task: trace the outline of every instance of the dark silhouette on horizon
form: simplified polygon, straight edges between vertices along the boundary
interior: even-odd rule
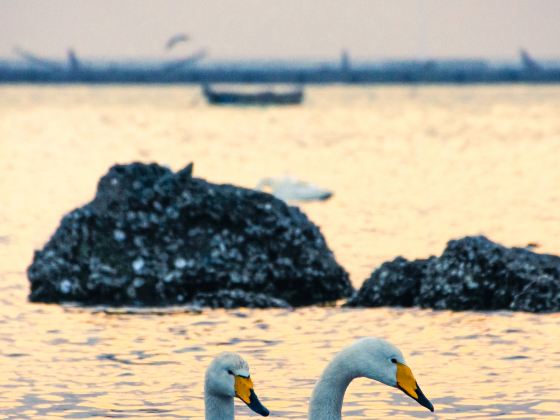
[[[349,50],[342,50],[339,61],[310,64],[305,62],[287,61],[272,64],[266,61],[241,63],[209,63],[202,60],[208,55],[203,49],[182,58],[154,61],[125,62],[82,61],[73,49],[69,49],[67,61],[41,57],[20,48],[15,48],[22,61],[0,61],[0,83],[174,83],[197,84],[222,83],[269,83],[314,84],[342,83],[355,84],[388,84],[442,83],[451,84],[482,83],[560,83],[560,64],[545,66],[537,61],[524,49],[520,50],[520,64],[497,64],[478,59],[461,59],[451,60],[433,59],[359,63],[351,61]],[[167,41],[166,48],[171,48],[178,43],[187,42],[189,38],[183,34],[176,34]]]

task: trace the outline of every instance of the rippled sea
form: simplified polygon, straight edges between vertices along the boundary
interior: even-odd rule
[[[196,175],[215,182],[228,182],[252,188],[264,176],[291,175],[334,190],[334,197],[329,202],[304,204],[302,208],[321,229],[340,263],[346,267],[356,288],[380,262],[402,255],[411,259],[440,253],[447,240],[470,234],[484,234],[511,247],[535,243],[538,251],[560,254],[560,86],[505,86],[493,87],[309,87],[304,106],[281,108],[212,108],[205,104],[198,89],[190,87],[62,87],[0,86],[0,419],[97,418],[203,418],[203,372],[213,356],[224,350],[241,352],[249,362],[258,395],[276,418],[304,418],[312,388],[324,365],[340,348],[367,334],[386,338],[401,348],[423,389],[437,409],[433,415],[400,392],[367,380],[353,381],[346,396],[344,414],[347,419],[395,418],[484,419],[556,419],[560,417],[560,314],[453,312],[410,309],[350,309],[319,307],[296,310],[210,310],[194,313],[178,308],[147,310],[66,307],[28,303],[26,271],[34,249],[40,248],[56,228],[62,215],[92,199],[97,181],[114,162],[156,161],[177,170],[193,160]],[[242,404],[236,404],[238,418],[256,417]]]

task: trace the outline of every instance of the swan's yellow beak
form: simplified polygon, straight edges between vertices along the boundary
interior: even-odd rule
[[[416,381],[412,373],[411,369],[407,366],[400,363],[396,363],[397,367],[397,387],[403,391],[407,395],[415,400],[421,405],[427,408],[433,412],[434,408],[432,404],[426,397],[423,393]]]
[[[235,392],[237,397],[247,404],[247,406],[257,413],[263,416],[269,416],[269,410],[264,407],[260,402],[257,396],[254,391],[253,387],[253,383],[250,377],[235,375]]]

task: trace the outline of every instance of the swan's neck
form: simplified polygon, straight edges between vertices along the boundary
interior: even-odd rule
[[[348,386],[353,379],[359,376],[350,365],[344,352],[336,356],[326,368],[314,388],[310,403],[308,420],[340,420],[344,395]]]
[[[205,420],[234,420],[234,402],[232,397],[225,397],[213,395],[206,392],[205,395]]]

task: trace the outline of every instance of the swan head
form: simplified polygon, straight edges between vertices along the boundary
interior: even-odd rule
[[[232,398],[236,397],[243,401],[250,408],[257,413],[263,416],[269,416],[269,411],[260,402],[254,391],[253,383],[249,371],[249,367],[247,363],[242,357],[235,353],[224,352],[217,356],[212,362],[206,371],[205,384],[205,392],[216,397],[227,398]]]
[[[400,350],[390,343],[384,340],[376,338],[364,338],[359,340],[349,347],[348,350],[351,354],[350,360],[352,360],[353,368],[358,376],[362,376],[399,389],[423,406],[433,412],[434,408],[432,404],[423,393],[418,384],[411,370],[408,366]]]

